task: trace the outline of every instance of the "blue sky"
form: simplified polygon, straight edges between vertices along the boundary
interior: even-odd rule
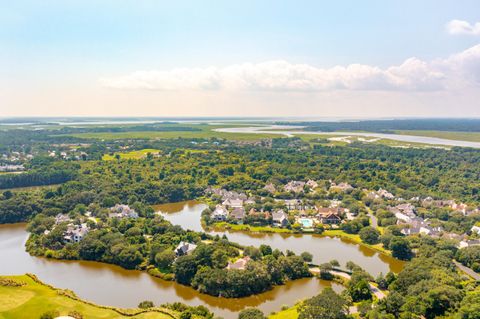
[[[462,104],[467,115],[480,116],[475,85],[453,85],[465,78],[450,72],[437,76],[452,78],[447,85],[428,82],[428,91],[423,83],[384,84],[373,86],[337,82],[316,88],[325,78],[308,70],[308,86],[298,89],[290,84],[305,80],[295,65],[305,65],[322,70],[359,64],[385,70],[414,57],[429,64],[427,72],[444,72],[446,61],[441,67],[429,65],[437,59],[445,59],[480,44],[480,35],[474,32],[453,34],[447,30],[446,24],[455,19],[473,24],[480,21],[480,3],[476,1],[202,1],[52,1],[21,1],[0,1],[0,98],[7,107],[0,109],[0,116],[28,115],[270,115],[291,115],[291,105],[297,105],[303,115],[345,116],[349,114],[360,115],[359,109],[367,109],[366,116],[424,116],[440,108],[443,116],[453,116],[453,110]],[[245,73],[245,67],[232,73],[228,66],[254,64],[247,69],[255,73],[269,73],[268,86],[263,78],[242,77],[242,84],[231,85],[232,78]],[[274,76],[286,66],[295,76],[286,84],[271,83]],[[187,68],[181,79],[165,85],[166,78],[179,76],[171,70]],[[200,84],[178,85],[185,77],[199,77]],[[141,73],[142,85],[137,85],[140,79],[133,73],[146,71],[168,72],[148,74],[148,82]],[[290,64],[269,64],[265,67],[256,64],[281,60]],[[210,73],[196,71],[213,66],[214,82]],[[247,114],[238,111],[244,104],[253,105],[244,109]],[[416,104],[410,108],[402,108],[403,103]],[[384,106],[394,106],[394,110],[387,110]],[[357,98],[360,107],[352,105]],[[379,82],[377,77],[366,81]],[[122,84],[118,85],[118,77],[122,77]],[[337,106],[343,111],[334,113]],[[204,90],[205,80],[209,89]],[[398,88],[409,92],[398,92]],[[72,109],[64,108],[67,103]]]

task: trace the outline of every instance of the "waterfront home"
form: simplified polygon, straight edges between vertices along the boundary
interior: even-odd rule
[[[273,183],[268,183],[270,184],[265,185],[263,189],[269,192],[269,193],[274,194],[276,191],[276,189]]]
[[[423,225],[417,225],[417,226],[402,228],[401,233],[407,236],[410,235],[420,234],[424,235],[433,236],[437,236],[441,233],[443,229],[440,227],[432,227],[426,224],[421,224]]]
[[[247,264],[250,260],[250,258],[249,256],[245,256],[245,257],[238,259],[234,262],[228,262],[226,269],[230,270],[232,269],[241,270],[245,270]]]
[[[177,256],[190,255],[197,247],[198,246],[192,243],[185,242],[181,241],[177,247],[176,246],[175,252]]]
[[[305,184],[305,182],[299,181],[290,181],[284,186],[284,190],[287,192],[291,192],[298,193],[303,192]]]
[[[272,213],[272,222],[274,226],[280,227],[284,227],[288,226],[289,222],[288,221],[288,215],[282,210],[278,210]]]
[[[337,208],[328,207],[330,208],[317,207],[317,213],[316,217],[320,224],[337,224],[341,223],[342,219],[340,215],[340,210],[337,206]]]
[[[224,221],[227,219],[228,215],[228,211],[225,207],[221,205],[217,205],[214,211],[212,212],[211,217],[213,220],[218,221]]]
[[[68,242],[73,242],[77,243],[81,241],[86,235],[89,231],[89,227],[85,224],[78,225],[68,224],[67,229],[64,233],[64,240]]]
[[[221,204],[224,206],[228,208],[238,208],[243,207],[243,200],[241,199],[227,199]]]
[[[127,205],[120,204],[116,204],[115,206],[110,208],[111,212],[109,215],[110,218],[118,218],[122,219],[123,218],[139,218],[138,213],[136,213],[134,209],[132,209]]]
[[[245,218],[246,214],[245,209],[242,207],[237,207],[233,209],[233,210],[230,214],[230,218],[231,218],[237,221],[241,221]]]

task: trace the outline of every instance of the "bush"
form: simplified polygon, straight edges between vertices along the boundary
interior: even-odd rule
[[[145,309],[151,308],[154,307],[154,303],[151,301],[143,301],[138,304],[138,308]]]
[[[238,319],[265,319],[263,312],[258,309],[254,308],[249,308],[242,310],[239,314]]]
[[[59,316],[59,312],[54,310],[50,310],[42,314],[39,318],[42,319],[53,319]]]
[[[371,245],[376,244],[379,242],[380,235],[379,231],[374,228],[370,227],[365,227],[360,230],[359,235],[361,239],[363,242]]]

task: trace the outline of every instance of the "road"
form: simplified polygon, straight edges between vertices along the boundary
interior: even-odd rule
[[[378,288],[371,283],[369,283],[369,287],[371,291],[378,299],[382,299],[386,297],[386,295]],[[331,271],[331,274],[339,276],[349,280],[351,279],[351,276],[348,274],[343,272],[335,271]]]
[[[474,279],[478,281],[480,281],[480,274],[477,273],[470,268],[465,266],[458,262],[454,260],[453,259],[454,264],[462,271]]]

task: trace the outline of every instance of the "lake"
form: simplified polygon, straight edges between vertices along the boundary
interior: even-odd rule
[[[73,290],[79,297],[99,304],[121,307],[136,307],[140,301],[150,300],[157,304],[173,302],[182,302],[189,305],[204,305],[217,315],[229,319],[237,319],[237,312],[246,307],[257,307],[267,314],[273,311],[279,311],[283,305],[293,305],[296,301],[314,296],[327,286],[331,286],[337,291],[344,289],[338,284],[313,278],[309,278],[292,281],[259,295],[237,299],[218,298],[199,293],[190,287],[153,277],[144,272],[131,270],[125,270],[117,266],[87,261],[60,261],[30,256],[25,250],[24,244],[28,236],[25,223],[9,225],[0,225],[0,274],[6,275],[30,273],[36,274],[41,280],[60,288]],[[402,267],[402,263],[390,257],[381,255],[368,249],[340,239],[307,235],[233,233],[225,232],[229,239],[244,245],[258,245],[265,243],[282,250],[289,249],[298,253],[307,250],[314,254],[314,261],[318,263],[336,259],[342,263],[351,260],[360,265],[373,274],[390,270],[399,271]],[[186,228],[201,230],[200,219],[201,212],[206,206],[200,202],[191,201],[187,202],[156,206],[167,219]],[[223,231],[211,233],[223,235]]]

